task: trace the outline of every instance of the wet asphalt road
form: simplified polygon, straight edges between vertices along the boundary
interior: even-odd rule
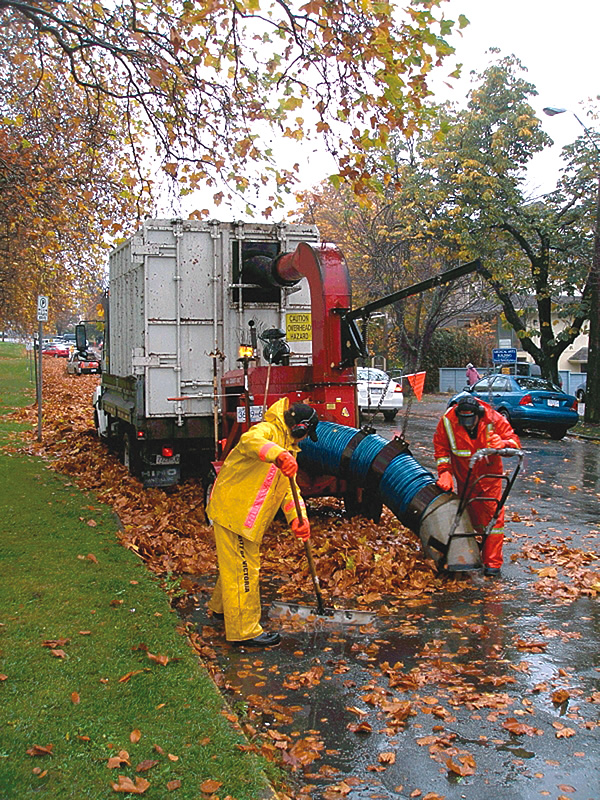
[[[512,558],[525,547],[543,542],[600,553],[600,444],[569,437],[559,442],[535,434],[523,436],[524,466],[507,504],[507,536],[502,580],[496,581],[475,576],[458,591],[442,591],[405,604],[388,617],[379,618],[372,629],[337,628],[318,620],[295,630],[285,630],[281,647],[263,652],[229,648],[217,629],[212,637],[203,592],[192,618],[202,626],[217,653],[219,665],[232,688],[229,699],[258,731],[273,730],[295,742],[298,752],[318,753],[320,757],[290,773],[294,790],[313,798],[392,798],[532,800],[536,798],[600,800],[600,601],[585,596],[570,603],[535,591],[536,571],[553,563]],[[417,462],[433,470],[432,434],[446,399],[437,397],[412,406],[405,434]],[[400,415],[394,424],[377,422],[377,433],[390,439],[403,422]],[[551,699],[557,689],[569,695],[560,704]],[[263,588],[263,604],[267,606],[268,587]],[[350,729],[363,722],[363,733]],[[282,624],[271,619],[270,629]]]

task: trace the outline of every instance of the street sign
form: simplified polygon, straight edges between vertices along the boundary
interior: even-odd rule
[[[517,348],[498,348],[492,350],[492,359],[494,364],[502,364],[515,363],[517,360]]]
[[[38,295],[37,302],[37,319],[39,322],[48,321],[48,297],[40,295]]]

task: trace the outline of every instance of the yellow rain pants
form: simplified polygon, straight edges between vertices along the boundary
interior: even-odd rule
[[[218,474],[207,508],[207,514],[213,525],[216,540],[219,575],[209,606],[212,611],[225,614],[225,628],[227,641],[239,641],[253,638],[263,630],[260,624],[261,609],[259,588],[260,546],[264,533],[271,524],[278,510],[282,510],[289,525],[297,517],[290,481],[274,463],[281,452],[288,451],[295,456],[300,449],[298,441],[293,438],[284,418],[289,402],[287,398],[281,398],[267,410],[264,421],[253,426],[242,435],[239,442],[226,458]],[[300,506],[306,516],[304,501],[300,497]]]
[[[259,551],[260,543],[246,539],[221,525],[213,523],[219,567],[219,573],[209,605],[210,610],[219,613],[224,613],[226,640],[231,641],[239,641],[252,638],[263,632],[260,622],[261,612],[259,581],[260,555]]]

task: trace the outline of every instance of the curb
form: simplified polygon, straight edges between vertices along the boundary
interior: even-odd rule
[[[573,438],[585,440],[593,442],[600,444],[600,435],[598,436],[590,435],[582,433],[578,433],[568,432],[566,436]]]

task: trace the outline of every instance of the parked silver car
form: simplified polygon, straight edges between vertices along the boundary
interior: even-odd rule
[[[369,367],[358,367],[357,372],[357,388],[359,409],[363,413],[381,412],[385,420],[389,422],[393,421],[397,413],[403,407],[403,400],[402,385],[391,378],[384,371]]]
[[[587,379],[584,379],[583,383],[575,390],[575,396],[580,403],[585,403],[586,397]]]

